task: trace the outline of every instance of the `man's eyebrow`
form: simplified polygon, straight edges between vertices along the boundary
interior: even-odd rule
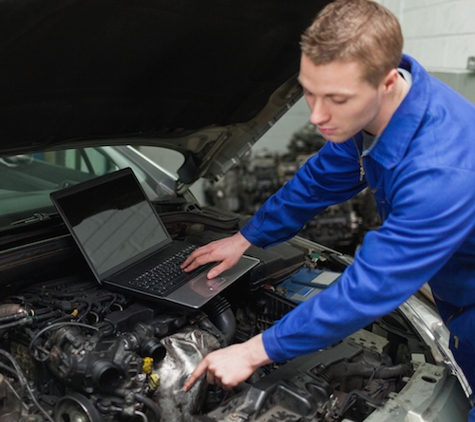
[[[354,94],[345,92],[337,92],[333,93],[328,93],[324,95],[327,96],[332,97],[336,96],[339,96],[349,98],[350,98],[355,95]]]
[[[354,94],[345,92],[329,92],[331,93],[326,93],[325,92],[324,97],[344,97],[348,99],[354,97]],[[301,85],[302,89],[306,89],[305,87]],[[310,93],[312,92],[310,91],[309,91]]]
[[[343,91],[336,91],[338,92],[333,92],[325,93],[325,96],[328,97],[341,96],[349,98],[353,97],[355,94],[351,92]],[[303,90],[307,89],[302,82],[298,76],[297,81]]]

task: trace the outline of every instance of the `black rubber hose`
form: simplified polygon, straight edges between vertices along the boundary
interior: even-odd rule
[[[229,344],[225,338],[223,332],[217,328],[215,324],[214,323],[210,321],[210,319],[206,317],[201,320],[198,324],[199,328],[210,334],[215,337],[218,341],[221,347],[223,348],[229,345]]]
[[[204,311],[208,316],[210,320],[222,333],[228,345],[233,343],[236,333],[237,328],[235,316],[227,299],[218,295],[205,307]]]
[[[360,376],[368,378],[370,377],[384,379],[393,378],[402,375],[410,370],[409,366],[405,364],[401,364],[393,366],[385,366],[377,367],[362,363],[351,363],[344,362],[331,366],[318,376],[329,383],[335,380],[339,380],[349,376]]]
[[[217,316],[213,321],[218,329],[222,332],[228,344],[232,344],[234,340],[236,333],[236,320],[233,311],[229,308]]]

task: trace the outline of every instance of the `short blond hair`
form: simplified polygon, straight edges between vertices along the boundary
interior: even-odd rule
[[[362,65],[363,78],[373,86],[377,86],[391,69],[397,68],[402,58],[403,38],[400,25],[396,17],[385,7],[373,1],[367,0],[337,0],[325,7],[317,16],[311,25],[303,34],[301,40],[301,51],[316,65],[321,65],[336,61],[347,62],[356,62]]]

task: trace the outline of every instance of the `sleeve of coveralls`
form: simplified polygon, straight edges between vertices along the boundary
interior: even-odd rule
[[[350,199],[367,185],[359,180],[359,164],[357,152],[353,140],[340,144],[329,142],[314,156],[309,159],[299,170],[290,181],[264,203],[254,216],[241,230],[241,234],[255,246],[268,247],[286,240],[296,235],[306,223],[309,220],[329,206]]]
[[[405,301],[445,265],[450,257],[474,229],[475,201],[475,189],[467,189],[475,179],[474,171],[452,168],[420,169],[398,177],[391,191],[392,212],[380,228],[367,234],[362,246],[356,254],[354,264],[348,267],[338,281],[329,288],[294,309],[263,334],[264,347],[272,360],[282,362],[294,357],[320,349],[342,339],[391,311]]]

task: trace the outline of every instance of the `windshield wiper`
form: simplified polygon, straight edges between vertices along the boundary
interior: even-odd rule
[[[38,213],[33,213],[33,215],[23,219],[17,220],[11,223],[10,222],[10,226],[14,226],[18,225],[29,224],[47,220],[51,219],[51,216],[56,215],[58,214],[54,213],[44,213],[36,212]]]

